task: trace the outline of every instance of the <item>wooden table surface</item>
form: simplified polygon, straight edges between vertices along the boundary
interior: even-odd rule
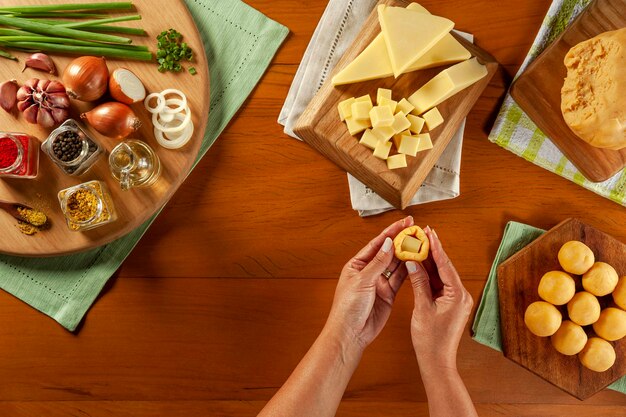
[[[305,145],[285,136],[276,119],[306,45],[326,5],[326,0],[247,0],[253,6],[293,31],[248,101],[107,286],[76,335],[68,332],[54,322],[6,293],[0,292],[0,416],[248,416],[256,414],[284,381],[316,337],[327,316],[338,275],[344,263],[385,226],[404,215],[398,211],[362,220],[350,207],[346,174]],[[512,219],[548,229],[567,217],[576,216],[626,242],[626,209],[533,165],[486,140],[505,91],[523,59],[548,8],[550,0],[497,1],[424,0],[423,4],[433,12],[453,19],[459,29],[474,33],[478,44],[494,55],[503,66],[468,117],[462,161],[461,195],[458,199],[408,208],[418,224],[435,227],[471,294],[478,301],[506,222]],[[623,416],[626,396],[606,390],[581,403],[490,349],[472,341],[467,330],[459,351],[459,368],[481,416]],[[409,288],[402,289],[386,328],[367,351],[348,388],[338,416],[392,416],[427,415],[427,404],[408,332],[413,299]]]

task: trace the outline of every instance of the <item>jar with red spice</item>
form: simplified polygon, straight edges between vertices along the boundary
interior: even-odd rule
[[[15,178],[35,178],[38,172],[39,158],[39,144],[37,139],[28,135],[22,133],[6,132],[0,132],[0,178],[4,177]]]

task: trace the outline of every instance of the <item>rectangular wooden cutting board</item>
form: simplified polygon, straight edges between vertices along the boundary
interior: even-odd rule
[[[618,151],[593,147],[576,136],[564,121],[561,111],[561,89],[567,73],[563,60],[570,48],[601,33],[626,27],[626,0],[594,0],[561,35],[532,62],[524,72],[511,86],[511,95],[524,111],[533,121],[583,174],[590,181],[598,182],[606,180],[614,175],[626,166],[626,148]]]
[[[434,149],[418,153],[416,157],[408,157],[408,168],[392,170],[387,169],[386,162],[373,156],[371,151],[358,143],[359,137],[350,135],[344,123],[339,120],[337,105],[343,100],[368,94],[375,100],[377,88],[387,88],[393,91],[395,99],[407,98],[428,81],[448,66],[444,66],[407,73],[394,80],[393,77],[334,87],[331,82],[332,76],[352,61],[380,32],[376,7],[366,21],[356,39],[339,62],[333,72],[307,107],[294,128],[295,133],[305,141],[336,164],[353,175],[394,206],[402,209],[407,206],[434,165],[439,158],[499,66],[490,55],[474,45],[457,36],[460,42],[483,64],[487,66],[488,73],[486,77],[437,106],[445,120],[444,124],[430,133]],[[399,0],[383,0],[381,4],[404,7],[410,2]]]

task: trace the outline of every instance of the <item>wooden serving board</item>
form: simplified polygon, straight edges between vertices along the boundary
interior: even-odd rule
[[[434,130],[431,134],[434,149],[407,158],[408,168],[389,170],[385,162],[373,156],[371,151],[358,143],[359,135],[351,137],[344,123],[339,120],[337,108],[338,103],[348,98],[368,94],[375,100],[378,87],[392,89],[394,96],[394,100],[408,97],[424,84],[445,68],[446,66],[411,72],[394,79],[393,77],[334,87],[331,82],[332,76],[353,60],[380,32],[376,7],[374,8],[354,42],[341,59],[333,72],[307,107],[294,128],[295,133],[305,141],[340,167],[349,172],[397,208],[403,209],[407,206],[469,112],[497,69],[498,65],[493,57],[474,45],[461,38],[457,37],[469,51],[488,67],[488,76],[437,106],[446,122]],[[379,3],[405,7],[410,2],[401,0],[384,0]]]
[[[143,123],[141,129],[130,137],[145,141],[157,152],[162,164],[161,178],[150,188],[137,188],[123,192],[110,173],[108,165],[108,154],[119,141],[102,136],[86,125],[88,131],[107,151],[89,171],[79,177],[70,177],[63,172],[41,151],[38,177],[32,180],[20,179],[0,179],[0,199],[25,203],[44,210],[51,220],[51,228],[30,236],[23,235],[16,227],[16,220],[0,210],[0,253],[23,256],[48,256],[70,254],[100,246],[125,235],[146,221],[169,200],[187,176],[197,155],[204,135],[209,109],[209,82],[208,65],[200,35],[192,18],[182,0],[133,0],[136,11],[143,19],[136,22],[125,22],[121,25],[140,27],[146,30],[150,36],[131,36],[134,44],[147,45],[154,53],[156,49],[156,37],[161,31],[174,28],[183,34],[185,40],[194,51],[195,61],[184,66],[194,66],[198,72],[194,77],[188,73],[158,73],[156,62],[107,60],[109,71],[121,66],[130,69],[142,80],[148,92],[158,92],[168,88],[180,89],[186,94],[191,110],[195,131],[190,143],[178,150],[168,150],[161,147],[154,137],[150,115],[141,102],[131,106]],[[105,182],[111,192],[118,218],[115,222],[86,232],[73,232],[67,227],[57,199],[58,190],[92,180],[100,180]],[[0,80],[17,79],[20,84],[33,77],[55,79],[47,73],[28,69],[21,73],[27,53],[11,52],[19,58],[19,62],[2,59],[0,67]],[[0,109],[0,131],[26,132],[43,142],[50,131],[28,123],[18,114],[16,118]],[[72,100],[71,117],[78,120],[81,113],[92,108],[94,104]],[[76,57],[50,54],[61,74],[68,63]],[[19,0],[7,4],[49,4],[53,1]],[[97,103],[111,100],[105,97]],[[53,2],[62,4],[65,0],[58,0]]]
[[[558,353],[552,345],[549,337],[545,338],[535,336],[526,327],[524,321],[525,310],[532,302],[539,301],[538,285],[543,274],[553,270],[562,270],[556,257],[560,248],[567,241],[578,240],[583,242],[593,250],[597,261],[603,261],[613,266],[621,276],[626,275],[626,245],[612,237],[576,219],[568,219],[544,234],[500,265],[497,271],[503,348],[505,356],[572,395],[582,400],[591,396],[626,374],[626,338],[613,343],[617,357],[615,365],[605,372],[599,373],[589,370],[581,365],[577,356],[568,356]],[[612,301],[611,295],[599,298],[603,309],[608,306]],[[575,277],[578,292],[583,290],[579,277]],[[565,319],[568,314],[565,306],[559,307]],[[592,326],[584,326],[590,336],[593,332]]]
[[[563,60],[568,51],[577,44],[604,32],[626,27],[626,0],[594,0],[558,38],[536,58],[513,84],[511,88],[511,95],[533,121],[555,144],[583,174],[590,181],[598,182],[606,180],[614,175],[626,166],[626,148],[618,151],[593,147],[573,133],[564,120],[561,111],[561,89],[567,73]]]

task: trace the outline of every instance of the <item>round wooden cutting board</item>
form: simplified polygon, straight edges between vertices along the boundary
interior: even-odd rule
[[[117,25],[140,27],[147,31],[149,36],[130,36],[134,44],[147,45],[154,54],[156,50],[156,35],[172,27],[181,33],[194,52],[194,61],[183,65],[196,67],[197,75],[193,76],[187,72],[175,73],[158,73],[156,62],[107,60],[109,71],[123,66],[134,72],[143,82],[148,92],[159,92],[168,88],[175,88],[185,92],[190,106],[195,130],[191,141],[181,149],[169,150],[161,147],[154,137],[150,115],[141,102],[131,106],[143,123],[141,129],[129,138],[143,140],[155,150],[161,160],[162,170],[160,179],[150,188],[136,188],[122,192],[117,181],[111,176],[108,165],[108,154],[120,140],[104,137],[83,123],[87,130],[107,151],[89,171],[78,177],[67,176],[41,151],[39,173],[36,179],[0,179],[0,200],[24,203],[43,210],[50,217],[51,227],[32,236],[23,235],[16,226],[17,220],[0,210],[0,252],[11,255],[44,257],[75,253],[103,245],[125,235],[146,221],[169,200],[187,176],[198,154],[207,122],[210,102],[208,65],[200,35],[190,14],[182,0],[133,0],[136,10],[129,13],[142,15],[142,21],[122,22]],[[99,180],[107,183],[119,218],[115,222],[89,231],[81,232],[69,231],[56,196],[59,190],[91,180]],[[18,62],[0,58],[0,82],[16,78],[20,85],[30,78],[58,79],[59,77],[31,69],[22,70],[26,53],[10,51],[19,58]],[[26,122],[21,114],[11,115],[0,109],[0,131],[28,133],[43,142],[51,131]],[[84,103],[72,99],[71,117],[78,120],[80,113],[87,111],[99,103],[112,100],[106,97],[95,103]],[[4,2],[2,6],[36,4],[67,3],[71,1],[15,0]],[[74,57],[50,54],[60,74]]]

